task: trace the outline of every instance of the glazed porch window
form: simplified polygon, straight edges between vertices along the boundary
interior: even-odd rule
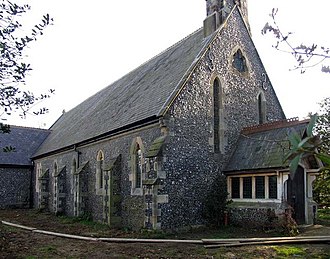
[[[236,177],[232,178],[231,186],[232,194],[232,198],[240,198],[240,179],[239,177]]]
[[[269,198],[272,199],[277,199],[277,177],[275,176],[269,176]]]
[[[230,187],[228,191],[230,192],[230,197],[233,199],[278,199],[277,175],[269,175],[271,176],[264,175],[260,176],[259,174],[254,176],[243,176],[245,177],[236,176],[230,177]]]
[[[252,198],[252,177],[244,177],[243,180],[243,198]]]
[[[263,176],[256,176],[255,179],[255,194],[257,199],[264,199],[265,197],[265,177]]]

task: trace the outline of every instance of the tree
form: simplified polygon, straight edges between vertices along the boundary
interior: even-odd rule
[[[34,114],[38,115],[47,112],[47,108],[43,108],[33,111],[30,110],[40,101],[51,96],[49,94],[55,92],[52,90],[48,93],[37,96],[23,87],[25,84],[25,79],[27,75],[32,69],[30,64],[24,62],[25,49],[42,34],[45,28],[52,23],[53,19],[48,14],[44,15],[39,24],[35,25],[27,35],[23,35],[22,25],[19,19],[22,15],[29,11],[31,7],[27,5],[20,6],[7,0],[0,0],[0,85],[0,120],[5,121],[7,116],[11,116],[12,112],[19,111],[21,117],[25,117],[29,111]],[[6,133],[10,130],[8,126],[2,123],[0,125],[0,132]]]
[[[330,155],[330,97],[323,100],[320,104],[321,110],[320,108],[320,113],[319,117],[315,126],[315,132],[319,135],[321,140],[321,144],[319,148],[320,152]],[[314,182],[314,190],[313,194],[317,203],[322,204],[330,204],[330,162],[329,160],[327,166],[321,170],[320,174]]]
[[[294,59],[295,59],[296,65],[294,66],[294,70],[300,70],[301,73],[305,73],[306,69],[317,66],[321,65],[321,71],[326,73],[330,73],[330,66],[324,63],[330,59],[330,47],[319,46],[316,44],[307,45],[302,43],[298,46],[294,46],[292,42],[292,32],[283,32],[279,26],[276,20],[276,16],[279,10],[273,7],[271,15],[272,20],[271,22],[267,22],[261,32],[264,35],[270,32],[275,37],[276,43],[272,46],[277,50],[291,54]]]
[[[302,158],[312,155],[316,157],[324,163],[326,170],[330,165],[330,99],[328,96],[321,104],[320,116],[315,115],[311,116],[311,120],[306,130],[307,137],[301,138],[297,132],[289,136],[290,145],[291,149],[286,159],[290,161],[290,171],[293,176]],[[273,8],[270,16],[272,19],[271,23],[267,22],[261,32],[264,35],[268,33],[272,33],[276,40],[276,44],[272,46],[278,50],[291,54],[295,58],[296,62],[294,69],[300,69],[301,73],[305,72],[307,68],[314,67],[321,64],[322,67],[321,72],[330,73],[330,67],[323,63],[330,58],[330,47],[320,47],[316,44],[309,45],[301,44],[295,47],[294,47],[290,40],[293,33],[291,32],[284,33],[278,25],[276,18],[279,9]]]

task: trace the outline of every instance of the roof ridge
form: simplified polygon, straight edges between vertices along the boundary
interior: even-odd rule
[[[200,28],[194,31],[183,38],[172,45],[168,47],[164,50],[147,60],[140,65],[138,67],[131,71],[135,71],[134,70],[137,69],[142,66],[154,59],[158,57],[164,53],[175,47],[180,44],[187,39],[196,33],[200,30],[204,28],[201,27]]]
[[[99,91],[99,92],[115,84],[115,83],[119,81],[136,70],[140,68],[151,61],[152,60],[160,56],[171,49],[177,46],[190,37],[203,28],[201,26],[200,28],[189,34],[180,40],[176,42],[172,45],[163,50],[157,54],[148,59],[133,69],[117,79]]]
[[[250,126],[246,127],[242,129],[241,133],[246,135],[259,132],[275,129],[288,127],[306,123],[310,122],[309,121],[309,119],[304,120],[300,121],[298,117],[295,117],[291,118],[282,120],[269,122],[267,123]]]

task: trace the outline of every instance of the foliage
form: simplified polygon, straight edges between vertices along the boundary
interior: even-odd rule
[[[42,100],[50,97],[50,93],[42,94],[40,96],[36,96],[31,92],[22,87],[25,83],[25,79],[27,75],[32,69],[30,64],[24,62],[24,52],[30,45],[34,41],[41,35],[42,35],[45,28],[52,23],[52,20],[48,14],[44,15],[40,23],[34,26],[28,35],[23,35],[23,27],[19,19],[30,9],[30,5],[23,5],[21,6],[7,0],[0,0],[0,84],[0,119],[5,120],[7,116],[11,115],[13,111],[20,111],[21,117],[25,117],[32,107]],[[35,114],[43,114],[47,112],[47,108],[42,108],[31,113]],[[53,89],[49,91],[53,94]]]
[[[299,163],[302,159],[307,157],[312,156],[320,160],[325,164],[324,169],[329,169],[330,163],[330,158],[329,151],[324,150],[324,140],[317,135],[312,134],[319,116],[316,115],[312,115],[309,123],[306,129],[306,136],[300,136],[297,132],[293,132],[289,137],[290,145],[290,150],[287,156],[286,160],[290,160],[290,172],[293,178],[296,171]]]
[[[314,182],[314,197],[317,202],[321,204],[330,204],[330,123],[330,97],[324,99],[320,106],[321,106],[320,115],[315,115],[311,116],[311,119],[306,130],[306,136],[303,138],[297,133],[290,134],[289,139],[291,148],[287,158],[290,162],[290,172],[293,178],[300,161],[306,157],[313,156],[320,160],[323,164],[319,175]]]
[[[205,200],[204,209],[204,216],[205,218],[208,222],[217,226],[223,225],[224,219],[224,214],[227,208],[227,203],[228,205],[227,199],[228,195],[227,190],[227,184],[226,177],[222,175],[216,179],[211,187],[210,191],[208,192]]]
[[[330,170],[324,170],[320,172],[315,181],[313,183],[313,196],[315,201],[319,204],[330,204]]]
[[[295,257],[300,257],[304,255],[306,255],[306,250],[300,247],[290,246],[277,246],[273,247],[275,251],[276,251],[278,256],[285,256],[282,258]]]
[[[320,136],[322,143],[323,144],[319,147],[322,152],[329,153],[330,149],[330,97],[326,97],[320,104],[320,109],[318,119],[315,126],[315,132]]]
[[[330,66],[324,64],[326,60],[329,60],[330,56],[330,48],[322,46],[318,46],[317,44],[305,45],[307,44],[299,44],[298,46],[294,46],[291,40],[292,32],[283,32],[280,28],[276,20],[276,16],[279,9],[273,8],[270,16],[272,19],[271,23],[267,22],[261,32],[264,35],[271,32],[276,39],[276,43],[272,46],[276,49],[283,52],[290,53],[295,60],[297,65],[294,66],[294,70],[300,70],[301,73],[305,73],[306,69],[317,66],[322,64],[321,71],[326,73],[330,73]]]
[[[330,221],[330,207],[325,207],[323,208],[318,210],[318,218],[322,220],[326,220]]]
[[[330,155],[330,97],[323,100],[320,104],[320,114],[316,123],[315,128],[315,133],[319,135],[321,140],[321,144],[319,148],[319,151],[324,154]],[[321,204],[330,204],[330,161],[327,161],[326,167],[321,171],[319,175],[314,182],[314,193],[313,193],[315,201]]]
[[[24,62],[24,51],[29,47],[30,43],[36,40],[39,36],[43,34],[44,29],[53,21],[48,14],[44,15],[40,23],[34,26],[34,27],[28,35],[22,35],[22,25],[19,18],[30,9],[30,5],[23,5],[21,6],[7,0],[0,0],[0,121],[4,121],[15,111],[19,111],[21,117],[25,117],[30,110],[38,103],[43,100],[50,97],[50,93],[54,93],[54,90],[48,90],[51,92],[37,96],[22,87],[25,83],[25,79],[27,75],[32,69],[30,64]],[[10,133],[10,126],[0,122],[0,133]],[[44,107],[31,112],[36,115],[47,113],[48,109]],[[3,148],[3,152],[10,152],[15,151],[14,147],[8,146]]]

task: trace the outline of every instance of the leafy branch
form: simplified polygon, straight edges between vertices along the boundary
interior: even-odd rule
[[[45,99],[50,97],[50,93],[54,93],[54,90],[50,90],[50,92],[36,97],[32,92],[21,89],[21,85],[25,84],[26,75],[32,70],[31,65],[24,62],[24,52],[27,47],[41,35],[43,35],[45,28],[53,23],[53,19],[47,14],[42,17],[41,22],[34,26],[27,35],[22,36],[22,24],[20,23],[18,18],[30,10],[31,6],[27,5],[21,6],[7,0],[0,0],[0,119],[5,120],[6,116],[10,116],[14,111],[20,111],[20,116],[25,117],[26,115],[35,104]],[[31,112],[38,115],[45,113],[48,109],[42,108],[38,111]]]
[[[272,19],[271,23],[267,22],[264,27],[261,31],[262,35],[266,35],[268,33],[272,33],[276,40],[276,43],[272,47],[279,51],[291,54],[291,55],[295,60],[296,64],[292,70],[300,70],[301,73],[305,73],[306,69],[318,66],[318,65],[322,64],[321,71],[325,73],[330,73],[330,65],[324,65],[324,62],[330,58],[330,48],[321,46],[319,46],[316,44],[309,45],[301,44],[297,46],[294,46],[291,39],[292,32],[288,32],[284,33],[279,26],[277,22],[276,17],[278,10],[277,8],[273,8],[270,16]]]

